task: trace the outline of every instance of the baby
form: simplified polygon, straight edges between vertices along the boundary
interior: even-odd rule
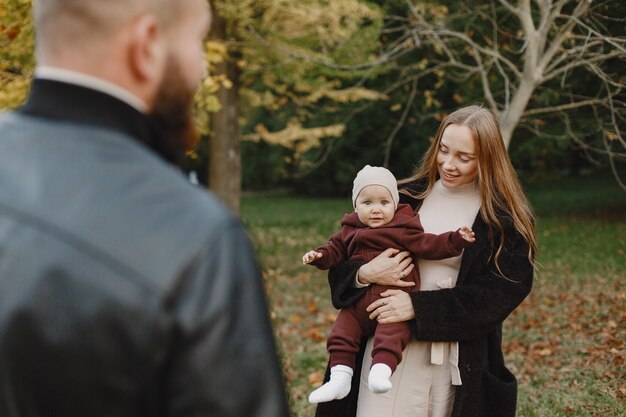
[[[346,260],[358,260],[368,262],[388,248],[410,251],[416,257],[433,260],[459,256],[464,248],[475,241],[474,234],[469,227],[463,227],[456,231],[435,235],[424,232],[419,218],[408,204],[400,204],[396,178],[385,168],[366,165],[357,175],[353,183],[352,200],[356,212],[344,215],[342,222],[342,230],[332,236],[326,245],[306,253],[302,258],[303,264],[311,264],[325,271]],[[411,332],[409,322],[382,324],[370,319],[365,307],[381,297],[381,293],[390,288],[398,288],[407,291],[418,291],[420,283],[418,269],[414,268],[403,280],[414,282],[415,286],[410,289],[373,284],[353,306],[340,310],[327,341],[327,346],[330,356],[330,380],[310,394],[309,400],[312,404],[344,398],[350,391],[356,354],[359,350],[362,337],[374,335],[371,367],[368,378],[369,389],[376,393],[387,392],[392,386],[390,379],[402,357],[402,351],[410,340]]]

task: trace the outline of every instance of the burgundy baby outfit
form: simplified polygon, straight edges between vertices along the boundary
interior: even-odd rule
[[[323,270],[329,269],[346,260],[359,260],[368,262],[388,248],[392,248],[409,251],[415,257],[432,260],[436,260],[460,255],[463,249],[471,243],[463,239],[458,231],[444,233],[437,235],[424,232],[419,217],[408,204],[399,204],[394,216],[390,222],[377,228],[370,228],[361,222],[356,213],[346,214],[341,221],[342,230],[331,237],[326,245],[315,249],[324,255],[310,263]],[[416,283],[414,287],[398,287],[373,284],[369,286],[367,293],[351,306],[340,310],[327,341],[327,348],[330,354],[330,366],[343,365],[355,369],[355,356],[359,350],[362,337],[374,335],[372,355],[372,364],[383,363],[389,366],[393,373],[402,357],[402,351],[411,338],[411,329],[408,321],[388,324],[380,324],[370,319],[366,307],[377,299],[381,298],[380,294],[388,289],[401,289],[408,292],[419,290],[420,282],[418,268],[416,267],[402,280]]]

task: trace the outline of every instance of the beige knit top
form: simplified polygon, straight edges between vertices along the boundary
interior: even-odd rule
[[[458,188],[448,189],[441,182],[437,180],[431,192],[424,200],[419,210],[420,218],[425,232],[436,234],[456,230],[463,226],[471,227],[480,208],[480,195],[477,187],[472,183]],[[421,279],[420,291],[438,290],[444,288],[450,288],[455,287],[461,263],[462,255],[441,260],[428,260],[418,259],[418,266]],[[458,343],[453,341],[450,345],[450,354],[448,358],[444,358],[444,343],[433,343],[431,351],[431,364],[441,364],[445,361],[449,361],[451,366],[452,380],[453,385],[461,385],[460,373],[458,367]]]

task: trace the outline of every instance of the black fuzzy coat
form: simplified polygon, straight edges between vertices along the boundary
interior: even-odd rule
[[[505,215],[499,216],[505,227],[505,244],[498,262],[505,278],[499,274],[493,259],[499,240],[497,232],[491,239],[487,225],[479,213],[472,227],[476,235],[476,242],[465,250],[455,288],[432,291],[414,292],[411,296],[416,317],[412,322],[417,340],[440,342],[459,341],[459,367],[463,384],[456,388],[452,417],[515,417],[517,393],[517,382],[515,376],[505,367],[501,345],[503,320],[528,296],[532,286],[533,267],[528,258],[528,244],[514,228],[511,218]],[[333,305],[337,308],[349,306],[367,290],[353,287],[356,271],[364,262],[349,262],[342,264],[330,271],[329,276]],[[316,417],[355,417],[360,370],[356,368],[350,395],[342,400],[319,404],[316,413]],[[417,207],[422,203],[401,194],[401,201]],[[364,342],[357,362],[359,369],[364,349]],[[408,184],[411,189],[419,188],[419,184]]]

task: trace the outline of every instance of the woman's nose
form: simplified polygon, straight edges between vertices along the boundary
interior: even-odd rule
[[[456,167],[452,164],[452,160],[451,158],[447,158],[445,160],[444,159],[443,168],[448,171],[452,170]]]

